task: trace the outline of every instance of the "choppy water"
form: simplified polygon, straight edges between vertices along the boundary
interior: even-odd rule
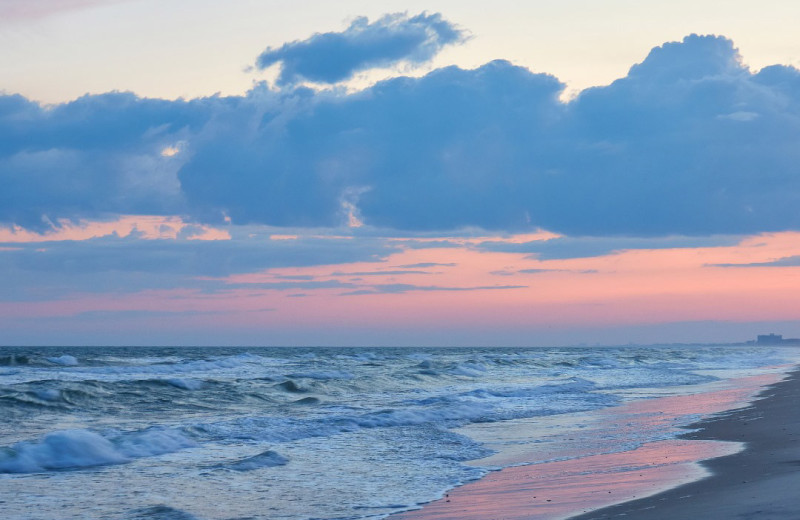
[[[547,417],[550,425],[577,412],[607,409],[652,389],[688,387],[793,361],[794,351],[767,348],[711,347],[535,348],[527,349],[277,348],[0,348],[0,510],[7,519],[140,518],[173,519],[322,519],[380,517],[435,499],[452,486],[481,477],[488,469],[464,463],[490,455],[490,449],[455,429],[476,423],[502,425],[516,420]],[[644,431],[633,442],[645,442],[671,432]],[[607,439],[593,448],[615,449]],[[570,456],[581,457],[580,450],[569,449]]]

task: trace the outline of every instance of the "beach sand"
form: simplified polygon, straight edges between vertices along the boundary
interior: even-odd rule
[[[800,374],[799,370],[783,381],[767,387],[747,407],[720,413],[691,426],[695,430],[682,438],[649,443],[635,450],[542,464],[510,467],[453,490],[443,499],[425,505],[422,509],[391,516],[400,520],[550,520],[555,519],[594,520],[616,518],[680,520],[698,518],[721,519],[800,519]],[[741,389],[734,388],[700,396],[679,396],[630,403],[625,413],[638,415],[648,407],[658,405],[662,420],[668,421],[687,408],[687,399],[696,401],[690,408],[702,410],[704,414],[719,412],[746,398]],[[707,459],[699,465],[692,461]]]
[[[740,441],[746,443],[746,448],[738,453],[705,461],[701,463],[712,472],[711,476],[641,500],[627,502],[576,517],[572,520],[594,520],[616,518],[629,518],[638,520],[723,519],[738,519],[771,520],[800,518],[800,372],[794,372],[787,379],[768,388],[750,406],[710,418],[694,425],[701,430],[684,436],[689,439]]]

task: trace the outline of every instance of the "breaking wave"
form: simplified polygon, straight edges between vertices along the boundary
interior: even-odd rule
[[[136,432],[119,434],[108,437],[92,431],[83,429],[74,429],[51,432],[38,441],[24,441],[5,448],[0,448],[0,473],[32,473],[55,470],[70,470],[105,465],[126,463],[138,458],[149,457],[173,452],[182,449],[197,446],[195,442],[177,431],[161,429],[152,429]]]

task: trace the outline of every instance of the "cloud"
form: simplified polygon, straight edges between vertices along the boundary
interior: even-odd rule
[[[541,240],[519,243],[489,241],[480,243],[474,246],[483,251],[514,253],[530,253],[540,260],[554,260],[595,257],[608,255],[619,251],[632,250],[720,247],[734,246],[740,243],[743,237],[739,235],[718,235],[714,236],[672,236],[641,238],[635,237],[561,237],[548,240]]]
[[[373,68],[390,66],[403,61],[415,64],[423,63],[434,57],[444,46],[465,41],[465,33],[437,14],[424,13],[411,17],[404,13],[386,14],[372,23],[365,17],[356,18],[344,32],[318,33],[306,40],[287,43],[276,49],[269,48],[259,55],[256,61],[257,68],[264,69],[276,63],[281,63],[281,71],[277,83],[284,85],[307,81],[322,83],[335,83],[348,79],[358,72]]]
[[[352,288],[357,286],[350,283],[344,283],[337,281],[331,280],[327,281],[291,282],[275,282],[253,283],[246,283],[242,284],[230,283],[225,285],[225,289],[230,289],[241,288],[267,290],[276,291],[299,290],[333,289]]]
[[[490,274],[497,276],[536,275],[546,273],[557,273],[555,272],[565,273],[594,274],[598,272],[597,270],[589,269],[580,270],[564,269],[530,268],[532,269],[522,269],[514,271],[504,270],[491,271]]]
[[[800,256],[790,256],[771,261],[765,262],[743,263],[736,264],[736,263],[713,264],[709,264],[708,267],[800,267]]]
[[[161,150],[202,127],[210,118],[218,99],[196,100],[190,102],[142,99],[130,93],[110,93],[99,95],[88,95],[71,102],[45,108],[18,95],[0,96],[0,221],[15,223],[29,229],[44,230],[59,218],[75,219],[124,214],[177,214],[184,201],[176,174],[182,162],[179,157],[162,157]]]
[[[794,146],[800,134],[800,72],[790,67],[774,66],[755,74],[744,66],[731,42],[721,37],[693,36],[655,49],[625,77],[610,85],[587,90],[567,105],[558,99],[564,85],[554,78],[497,60],[472,71],[448,66],[420,78],[395,78],[350,95],[308,95],[275,134],[266,128],[226,149],[235,150],[225,156],[216,148],[201,152],[181,170],[180,177],[188,199],[207,207],[215,201],[227,207],[234,220],[334,225],[343,221],[341,196],[354,186],[363,190],[354,202],[364,224],[415,231],[453,229],[469,225],[494,230],[526,230],[538,227],[570,235],[668,235],[735,234],[800,228],[800,213],[793,210],[800,201],[800,148]],[[235,174],[210,164],[229,163],[233,155]],[[270,203],[248,204],[257,192]],[[724,117],[749,112],[758,117]],[[272,215],[282,205],[290,208]]]
[[[224,213],[238,223],[268,222],[275,225],[306,226],[336,226],[347,222],[344,202],[358,206],[362,220],[373,226],[417,230],[450,229],[468,225],[495,228],[524,228],[529,226],[518,198],[520,167],[540,153],[549,154],[546,143],[531,141],[526,133],[543,133],[559,120],[564,109],[556,98],[563,86],[552,76],[533,73],[505,62],[493,62],[473,71],[448,66],[421,78],[396,78],[354,95],[311,94],[303,90],[283,95],[283,103],[292,107],[281,114],[268,113],[254,121],[237,119],[250,113],[237,114],[218,127],[208,142],[203,135],[195,143],[195,153],[178,174],[192,212],[210,220]],[[357,200],[343,200],[355,188],[361,188]]]
[[[524,289],[528,286],[519,285],[481,286],[462,287],[444,286],[425,286],[410,284],[379,284],[371,286],[369,289],[364,289],[343,293],[342,296],[351,296],[381,294],[399,294],[418,291],[429,292],[435,292],[439,291],[454,292],[493,290]]]
[[[338,271],[331,273],[331,276],[386,276],[409,275],[423,275],[432,274],[431,272],[419,270],[388,270],[386,271],[372,271],[350,272],[344,272]]]
[[[800,151],[790,149],[789,142],[799,136],[800,90],[786,87],[786,79],[800,77],[797,70],[786,66],[778,73],[754,74],[743,65],[731,42],[721,37],[689,36],[680,43],[670,43],[653,50],[643,63],[632,68],[628,76],[607,87],[590,89],[581,94],[572,107],[579,116],[581,131],[575,135],[581,146],[562,167],[575,188],[552,202],[574,208],[572,217],[556,210],[545,216],[543,224],[557,218],[560,222],[558,228],[568,234],[669,234],[737,233],[798,228],[800,219],[788,209],[799,200],[800,177],[792,163],[799,158]],[[746,119],[719,117],[746,111],[759,116]]]
[[[392,243],[367,237],[357,241],[305,238],[289,241],[265,240],[245,229],[234,231],[232,240],[219,240],[212,243],[186,239],[166,239],[144,240],[133,235],[121,237],[115,235],[78,241],[40,242],[29,244],[16,244],[14,249],[0,250],[0,300],[19,301],[58,297],[71,292],[103,292],[126,293],[155,288],[170,289],[191,286],[209,292],[229,289],[237,285],[226,282],[225,277],[235,274],[250,273],[272,268],[380,261],[399,250]],[[261,284],[261,288],[278,290],[318,288],[318,283],[306,277],[282,277],[281,283]],[[338,282],[325,282],[331,286],[352,287]]]
[[[458,264],[453,263],[429,262],[420,262],[420,263],[400,265],[398,267],[406,269],[424,268],[437,267],[454,267]]]
[[[755,73],[744,66],[730,39],[693,35],[657,48],[612,85],[588,89],[567,104],[558,99],[564,87],[556,78],[497,60],[472,70],[446,66],[419,78],[396,77],[358,92],[296,88],[274,90],[259,84],[245,96],[215,97],[186,101],[148,100],[120,92],[88,97],[46,109],[19,96],[0,96],[0,222],[42,229],[61,218],[100,218],[119,213],[177,215],[199,223],[265,224],[280,227],[340,227],[357,219],[367,227],[410,237],[467,227],[518,233],[540,228],[572,236],[632,236],[649,237],[729,235],[800,229],[800,146],[800,70],[776,64]],[[359,22],[337,37],[403,32],[398,28],[451,26],[433,14],[410,18],[393,15],[373,23]],[[567,251],[568,242],[484,245],[485,249],[515,247],[546,255],[585,254]],[[320,35],[291,47],[310,54]],[[453,35],[434,40],[438,46]],[[338,53],[351,56],[347,45]],[[586,250],[587,241],[574,246]]]

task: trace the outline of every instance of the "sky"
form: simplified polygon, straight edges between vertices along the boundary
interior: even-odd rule
[[[513,346],[744,341],[767,331],[800,337],[800,41],[793,22],[800,14],[798,2],[573,0],[528,2],[378,1],[0,0],[0,345],[506,345]]]

